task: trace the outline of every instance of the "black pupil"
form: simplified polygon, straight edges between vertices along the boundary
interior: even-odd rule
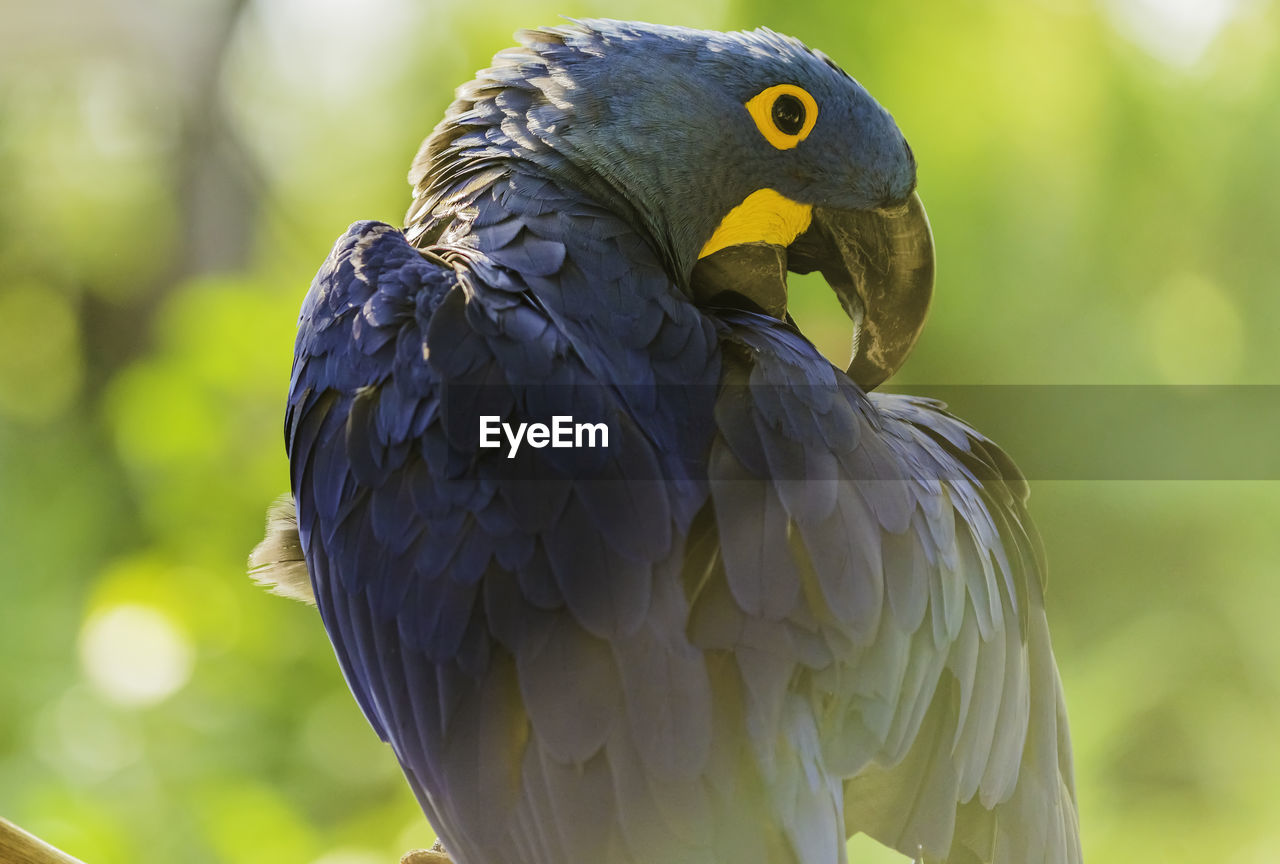
[[[795,96],[788,94],[783,94],[776,99],[772,107],[772,118],[778,130],[788,135],[795,135],[800,133],[805,121],[805,108],[802,102]]]

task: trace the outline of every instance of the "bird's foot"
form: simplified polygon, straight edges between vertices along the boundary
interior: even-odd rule
[[[417,849],[408,851],[400,860],[400,864],[453,864],[438,839],[431,849]]]

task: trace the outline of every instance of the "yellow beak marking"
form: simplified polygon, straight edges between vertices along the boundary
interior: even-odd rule
[[[809,227],[812,217],[812,205],[796,203],[770,188],[762,188],[749,195],[726,215],[699,253],[700,259],[727,247],[753,243],[787,246]]]

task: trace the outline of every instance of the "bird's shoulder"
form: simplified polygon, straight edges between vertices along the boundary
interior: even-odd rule
[[[318,274],[302,308],[286,426],[299,531],[310,562],[325,562],[330,581],[383,600],[413,584],[428,605],[460,584],[472,591],[489,568],[528,575],[527,592],[568,606],[589,631],[603,634],[630,627],[648,606],[619,586],[643,587],[653,562],[670,553],[679,524],[687,524],[705,491],[695,478],[699,451],[709,434],[709,410],[696,408],[705,382],[664,380],[661,363],[644,364],[642,343],[670,359],[691,348],[688,337],[669,346],[661,341],[662,324],[638,336],[621,327],[610,341],[592,337],[591,328],[609,326],[581,312],[587,301],[558,308],[531,286],[542,269],[527,256],[547,253],[547,243],[522,220],[508,242],[480,253],[464,244],[445,244],[420,252],[396,229],[377,223],[357,223],[341,238]],[[574,447],[509,437],[556,427],[558,417]],[[394,614],[426,618],[450,629],[466,625],[465,614],[443,623],[438,611],[408,604]],[[451,632],[427,652],[435,657],[456,649],[461,632]],[[603,571],[616,574],[612,586],[576,583]],[[716,373],[704,350],[698,374],[705,378]],[[696,342],[703,338],[699,319],[687,320]],[[583,276],[566,265],[562,286]],[[499,218],[473,228],[503,230]],[[662,316],[671,325],[682,312]]]

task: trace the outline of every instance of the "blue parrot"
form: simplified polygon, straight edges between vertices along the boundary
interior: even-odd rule
[[[1027,483],[1001,449],[930,400],[871,392],[900,365],[920,333],[933,285],[933,249],[911,150],[890,115],[831,59],[771,30],[723,33],[610,20],[528,31],[465,86],[413,161],[407,228],[358,221],[337,242],[302,304],[285,424],[292,494],[275,509],[251,562],[259,579],[316,604],[347,682],[373,728],[390,746],[451,859],[464,864],[837,864],[857,831],[921,861],[1067,864],[1081,859],[1067,717],[1045,617],[1043,550],[1026,511]],[[787,272],[821,272],[854,323],[854,354],[847,371],[828,363],[787,313]]]

